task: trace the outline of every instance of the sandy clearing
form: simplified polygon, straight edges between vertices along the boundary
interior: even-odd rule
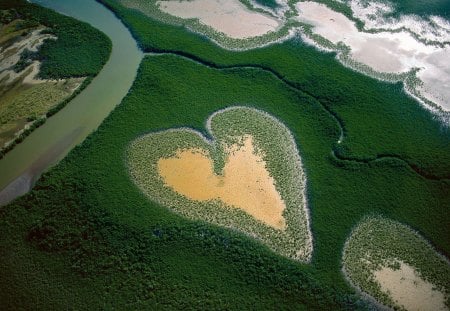
[[[433,290],[433,284],[423,280],[418,274],[415,269],[407,264],[400,261],[400,269],[396,270],[388,267],[383,267],[378,270],[373,272],[374,278],[380,285],[382,291],[389,295],[394,302],[399,305],[410,311],[431,311],[448,310],[445,304],[445,298],[444,294],[437,290]]]
[[[35,84],[47,82],[51,82],[51,80],[45,80],[37,79],[37,75],[39,72],[40,66],[40,62],[34,61],[21,72],[16,72],[10,68],[20,60],[20,56],[23,51],[28,50],[32,52],[36,52],[44,42],[46,39],[56,39],[56,37],[48,34],[42,34],[41,31],[45,28],[39,28],[32,31],[26,36],[22,37],[17,37],[20,39],[0,52],[0,79],[3,85],[10,84],[19,78],[23,78],[23,83],[30,84]]]
[[[19,61],[21,53],[25,50],[28,50],[32,52],[36,52],[46,39],[56,39],[56,37],[48,34],[43,34],[40,32],[44,29],[42,27],[31,32],[26,36],[20,38],[19,36],[20,40],[0,51],[0,72],[9,68],[14,65]],[[10,53],[10,51],[14,51],[14,53]]]
[[[41,63],[37,61],[33,61],[30,65],[20,72],[16,72],[13,70],[5,70],[0,73],[0,80],[5,79],[3,84],[8,84],[12,83],[17,79],[22,79],[22,83],[27,84],[38,84],[46,82],[52,82],[52,80],[37,79],[37,76],[39,72]]]
[[[424,97],[438,104],[445,110],[450,110],[450,61],[450,47],[444,48],[425,44],[417,40],[407,30],[394,33],[388,31],[376,33],[359,32],[354,23],[345,16],[332,10],[324,5],[313,2],[301,2],[296,5],[298,12],[298,20],[313,25],[313,32],[329,40],[335,44],[341,42],[350,47],[350,58],[367,65],[378,72],[391,73],[403,73],[408,72],[414,68],[420,68],[417,77],[423,82],[423,86],[419,89]]]
[[[227,158],[223,171],[223,176],[216,175],[213,170],[213,162],[206,151],[198,149],[179,150],[175,157],[159,159],[157,164],[158,172],[166,184],[180,194],[192,200],[200,201],[215,200],[220,200],[228,206],[241,209],[258,220],[276,229],[283,230],[287,227],[283,214],[285,204],[274,185],[274,181],[267,170],[265,163],[261,155],[255,153],[252,136],[247,135],[242,138],[242,144],[229,146],[226,148]]]
[[[238,0],[198,0],[186,1],[170,0],[168,1],[158,1],[157,3],[161,11],[184,19],[193,18],[198,19],[200,23],[204,24],[211,27],[217,31],[223,33],[231,38],[242,39],[259,36],[263,35],[270,32],[275,31],[279,28],[281,23],[273,17],[257,12],[253,12],[249,10]]]

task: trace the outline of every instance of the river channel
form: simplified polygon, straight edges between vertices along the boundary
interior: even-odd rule
[[[88,23],[106,34],[112,40],[112,52],[108,61],[101,71],[85,89],[64,108],[56,114],[48,119],[46,123],[36,130],[2,159],[0,161],[0,206],[29,191],[41,174],[64,158],[72,148],[81,143],[89,134],[93,132],[123,98],[127,93],[134,80],[143,55],[129,31],[114,14],[102,5],[93,0],[34,0],[33,2]]]

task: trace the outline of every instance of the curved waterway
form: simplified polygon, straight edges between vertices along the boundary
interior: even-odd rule
[[[55,115],[49,118],[45,124],[36,130],[2,159],[0,161],[0,206],[29,191],[41,174],[67,155],[72,148],[83,141],[87,136],[97,128],[104,119],[121,101],[127,93],[133,82],[143,55],[129,31],[113,13],[94,0],[34,0],[33,2],[88,23],[106,34],[112,41],[112,52],[109,60],[95,79],[75,98],[64,108]]]

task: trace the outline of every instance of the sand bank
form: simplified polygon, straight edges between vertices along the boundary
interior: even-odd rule
[[[200,23],[209,26],[215,30],[235,39],[242,39],[259,36],[275,31],[279,28],[280,22],[273,17],[257,12],[249,11],[239,0],[198,0],[186,1],[170,0],[168,1],[158,1],[159,8],[164,12],[181,18],[188,19],[193,18],[198,19]]]

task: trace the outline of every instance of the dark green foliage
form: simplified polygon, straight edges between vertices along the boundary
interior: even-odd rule
[[[13,66],[13,70],[17,73],[20,72],[30,65],[36,58],[37,54],[36,52],[32,52],[27,49],[26,49],[21,53],[19,61]]]
[[[67,267],[52,271],[50,276],[75,272],[74,280],[88,278],[99,295],[93,303],[134,308],[153,307],[157,304],[166,308],[201,308],[241,309],[245,308],[320,309],[355,309],[362,307],[352,295],[340,272],[340,261],[343,244],[352,227],[365,215],[376,212],[404,222],[418,229],[442,251],[448,253],[448,216],[444,207],[450,205],[449,184],[423,179],[402,162],[385,160],[364,164],[330,158],[330,151],[338,135],[336,123],[315,99],[291,88],[271,74],[258,69],[212,69],[177,56],[152,56],[143,62],[137,79],[127,98],[105,121],[101,127],[55,169],[41,179],[32,193],[8,207],[8,213],[3,216],[0,228],[9,228],[19,236],[25,232],[29,242],[39,250],[42,258],[48,253],[66,263]],[[300,264],[275,255],[259,244],[236,233],[198,222],[187,221],[150,201],[139,192],[127,175],[124,156],[128,144],[139,134],[164,129],[187,126],[204,131],[204,119],[214,111],[235,103],[258,107],[284,121],[295,136],[307,171],[309,202],[315,246],[312,266]],[[2,271],[16,276],[30,268],[28,262],[6,265],[4,260]],[[61,291],[49,283],[46,287],[51,300]],[[11,218],[21,214],[22,229],[16,229]],[[6,289],[1,291],[8,302],[14,295]],[[447,220],[440,224],[435,219]],[[74,291],[81,295],[82,289]],[[60,285],[69,282],[60,280]]]
[[[291,113],[305,110],[309,116],[317,114],[318,121],[312,123],[327,128],[334,127],[323,110],[302,95],[291,91],[268,74],[257,70],[230,70],[223,73],[171,56],[153,58],[145,61],[133,90],[117,112],[112,114],[101,128],[68,158],[52,173],[43,177],[30,195],[7,208],[10,212],[2,217],[2,232],[6,231],[11,218],[21,211],[30,216],[24,221],[27,240],[40,250],[64,258],[77,276],[92,278],[97,282],[109,281],[108,291],[99,293],[99,298],[119,306],[123,304],[124,295],[130,296],[132,306],[150,306],[156,303],[164,304],[168,308],[252,308],[275,307],[280,304],[289,309],[321,309],[327,307],[334,309],[344,309],[350,306],[356,307],[354,297],[349,296],[348,289],[333,289],[315,277],[316,272],[308,267],[274,255],[264,247],[235,233],[200,223],[189,222],[150,202],[141,194],[128,178],[123,157],[127,145],[138,134],[154,129],[175,127],[186,125],[202,129],[205,116],[233,101],[264,106],[279,116],[291,115],[289,124],[294,125],[298,119]],[[14,275],[28,268],[24,267],[11,272],[12,266],[4,266],[2,270]],[[12,293],[6,289],[4,301],[10,301]],[[297,107],[296,100],[304,101],[306,108]],[[221,87],[223,91],[211,95],[210,90]],[[50,284],[49,296],[58,293]]]
[[[279,7],[278,3],[274,0],[255,0],[256,3],[261,5],[264,6],[274,9]]]
[[[69,17],[56,13],[51,10],[32,4],[28,3],[24,0],[0,0],[0,9],[5,10],[12,9],[15,13],[17,18],[25,20],[17,25],[20,28],[28,28],[39,24],[51,28],[45,31],[57,37],[57,40],[46,40],[37,53],[33,53],[29,55],[22,55],[20,62],[14,70],[19,71],[24,68],[32,60],[38,60],[42,62],[39,77],[45,79],[59,79],[73,77],[95,76],[107,61],[111,52],[111,42],[108,37],[88,24],[81,22]]]
[[[15,26],[15,30],[27,29],[32,28],[39,26],[39,23],[35,20],[25,20],[18,22]],[[17,15],[17,12],[16,13]]]
[[[450,255],[450,222],[448,211],[450,204],[450,180],[440,179],[450,174],[450,140],[448,130],[402,91],[401,86],[377,82],[342,67],[328,54],[322,54],[300,42],[292,41],[248,52],[231,52],[220,49],[201,36],[186,32],[182,28],[154,22],[135,12],[114,7],[118,15],[124,17],[146,51],[172,51],[175,55],[148,56],[143,62],[133,87],[125,99],[92,135],[55,168],[43,176],[31,193],[0,211],[0,300],[8,310],[18,305],[35,309],[66,308],[84,309],[253,309],[332,310],[365,308],[356,298],[340,272],[343,245],[353,226],[368,214],[378,214],[407,224],[417,230],[445,255]],[[129,143],[142,133],[188,126],[205,133],[204,121],[214,111],[235,104],[252,106],[268,112],[284,122],[295,136],[307,174],[308,196],[314,242],[313,262],[309,265],[297,263],[276,255],[255,241],[232,231],[184,219],[144,197],[128,177],[124,156]],[[344,127],[345,138],[341,147],[336,145],[340,132],[339,123]],[[189,56],[202,64],[186,59],[179,55]],[[333,148],[341,159],[332,156]]]
[[[437,0],[433,1],[423,0],[390,0],[394,5],[395,11],[393,15],[398,16],[402,14],[414,14],[423,16],[434,15],[438,15],[446,18],[450,18],[450,2],[447,0]]]
[[[15,19],[15,11],[6,10],[2,10],[1,12],[0,10],[0,23],[5,24],[7,24],[11,22]],[[1,1],[0,4],[1,6]]]

